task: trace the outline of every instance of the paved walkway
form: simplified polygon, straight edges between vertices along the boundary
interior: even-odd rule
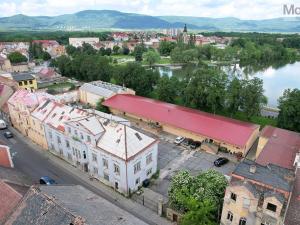
[[[96,180],[90,180],[88,174],[73,166],[62,159],[52,154],[47,150],[43,149],[34,143],[29,139],[21,134],[13,128],[10,128],[11,131],[29,145],[35,150],[39,152],[49,159],[54,164],[66,170],[70,174],[77,177],[79,181],[80,180],[87,184],[88,186],[93,187],[91,191],[92,191],[101,196],[104,197],[112,203],[129,212],[129,213],[134,212],[135,216],[143,220],[149,224],[162,225],[169,225],[174,224],[164,218],[160,216],[151,210],[132,200],[123,196],[115,191],[111,188],[107,186]]]

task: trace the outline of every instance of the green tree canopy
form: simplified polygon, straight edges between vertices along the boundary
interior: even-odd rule
[[[149,65],[150,66],[154,66],[152,65],[156,63],[160,60],[160,56],[159,53],[158,53],[154,50],[149,50],[143,54],[143,58]]]
[[[278,120],[278,126],[282,128],[287,129],[294,131],[300,132],[300,91],[299,89],[295,89],[291,90],[292,89],[288,89],[284,91],[283,96],[280,97],[278,103],[279,101],[279,105],[278,107],[280,111],[279,113]]]
[[[8,59],[9,59],[11,63],[16,63],[27,62],[27,60],[28,60],[26,56],[25,56],[19,52],[13,52],[8,55]]]

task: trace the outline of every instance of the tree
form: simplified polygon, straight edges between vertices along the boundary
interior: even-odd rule
[[[105,55],[110,56],[112,52],[111,48],[106,48],[105,51]]]
[[[174,103],[177,96],[177,94],[179,86],[179,82],[177,78],[175,77],[173,77],[169,78],[166,74],[159,79],[156,90],[157,96],[159,100],[171,103]]]
[[[113,47],[113,54],[117,55],[119,53],[120,47],[116,45],[114,46]]]
[[[225,189],[228,183],[225,177],[220,173],[214,170],[208,170],[208,171],[201,173],[197,176],[191,176],[188,171],[181,171],[176,174],[172,179],[169,188],[168,192],[169,200],[171,207],[183,213],[185,213],[183,217],[182,223],[185,224],[215,225],[218,217],[217,213],[217,209],[222,206],[222,201],[224,197]]]
[[[124,55],[128,55],[130,52],[129,48],[127,47],[123,47],[123,53]]]
[[[231,115],[231,117],[236,113],[237,113],[240,107],[241,107],[242,99],[241,101],[242,95],[241,97],[242,89],[242,84],[240,80],[236,77],[234,77],[230,82],[228,87],[227,90],[227,103],[228,109]]]
[[[77,48],[71,45],[67,45],[66,48],[66,50],[67,54],[72,56],[77,52],[78,52]]]
[[[144,60],[148,63],[150,67],[154,65],[152,64],[154,64],[160,60],[160,56],[159,53],[158,53],[154,50],[150,50],[146,52],[143,55]]]
[[[278,120],[278,126],[282,128],[287,129],[294,131],[300,132],[300,91],[299,89],[295,89],[291,90],[292,89],[288,89],[284,91],[283,96],[280,97],[278,103],[279,101],[279,105],[278,107],[280,111],[279,113]]]
[[[47,52],[45,50],[42,54],[42,59],[45,61],[47,61],[51,59],[51,55]]]
[[[165,41],[161,41],[159,45],[159,49],[158,50],[161,55],[165,56],[169,56],[172,50],[176,47],[176,43],[174,42]]]
[[[245,113],[249,121],[252,116],[260,114],[261,108],[264,104],[267,104],[267,99],[264,95],[263,82],[263,80],[256,77],[252,79],[247,79],[242,81],[242,90],[241,94],[242,97],[241,108]]]
[[[110,113],[109,108],[103,105],[102,104],[104,100],[103,98],[102,98],[98,100],[96,104],[96,110],[106,113]]]
[[[8,55],[8,59],[9,59],[11,63],[16,63],[27,62],[27,60],[28,60],[26,56],[25,56],[19,52],[13,52]]]
[[[135,60],[135,61],[140,62],[143,60],[143,52],[144,52],[143,48],[139,45],[137,45],[134,50]]]

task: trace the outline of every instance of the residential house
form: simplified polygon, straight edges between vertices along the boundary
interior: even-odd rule
[[[292,192],[293,183],[295,178],[293,170],[288,169],[272,164],[265,166],[260,165],[255,162],[246,159],[238,165],[232,174],[230,184],[226,189],[221,220],[221,225],[283,225],[286,212],[287,205]]]
[[[12,75],[12,79],[18,83],[18,87],[23,89],[32,91],[37,89],[37,82],[36,78],[32,75],[28,73],[22,73],[20,74],[14,74]]]
[[[28,133],[31,128],[31,124],[30,120],[31,112],[44,100],[49,98],[53,98],[49,94],[42,92],[31,92],[22,89],[17,91],[11,96],[7,102],[10,116],[10,119],[13,126],[20,131],[23,135],[28,136]]]
[[[254,124],[244,122],[188,108],[159,101],[129,94],[116,94],[106,100],[102,104],[105,106],[109,107],[112,113],[119,116],[126,116],[137,123],[146,125],[144,127],[155,125],[154,126],[158,128],[154,131],[164,131],[179,136],[181,136],[203,142],[202,147],[207,146],[216,146],[217,149],[221,147],[233,153],[237,153],[245,156],[259,135],[259,126]]]
[[[28,64],[27,62],[17,63],[11,63],[9,59],[2,56],[0,56],[0,71],[9,72],[27,72],[29,69]]]
[[[52,57],[57,57],[62,55],[65,54],[65,48],[64,46],[59,44],[56,40],[33,40],[33,43],[37,44],[41,44],[42,47],[44,51],[48,52],[51,56]]]
[[[69,38],[69,45],[71,45],[75,47],[81,47],[83,43],[85,43],[89,44],[93,46],[94,44],[99,43],[99,38],[95,37],[84,37],[80,38]]]
[[[112,36],[114,40],[119,42],[128,41],[129,39],[129,37],[127,33],[123,32],[114,32],[112,35]]]
[[[135,94],[135,92],[131,89],[117,85],[101,81],[94,81],[92,82],[83,84],[79,89],[79,96],[80,102],[84,103],[85,104],[89,104],[92,106],[96,106],[97,102],[99,102],[99,100],[104,100],[109,98],[116,94]]]

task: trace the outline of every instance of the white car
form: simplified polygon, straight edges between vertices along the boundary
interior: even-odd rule
[[[6,129],[7,127],[7,126],[4,120],[0,120],[0,129]]]
[[[178,145],[182,143],[185,139],[186,138],[180,136],[176,138],[174,142],[174,143]]]

